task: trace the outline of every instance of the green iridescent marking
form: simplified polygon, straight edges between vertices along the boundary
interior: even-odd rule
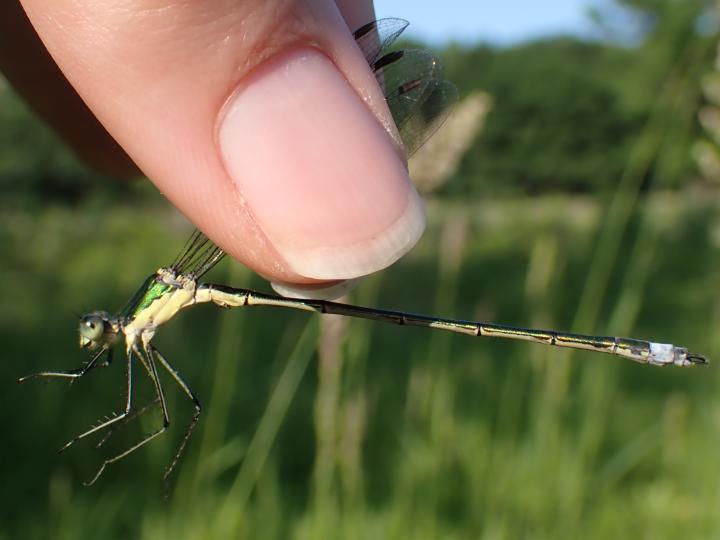
[[[155,280],[147,291],[138,304],[132,315],[136,315],[149,306],[157,299],[163,296],[166,292],[172,288],[171,285]]]

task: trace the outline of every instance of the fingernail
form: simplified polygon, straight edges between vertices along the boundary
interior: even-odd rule
[[[255,70],[226,105],[219,127],[218,139],[225,166],[260,228],[291,270],[303,277],[331,280],[349,279],[370,274],[393,263],[415,244],[424,230],[425,218],[423,205],[389,136],[336,67],[325,55],[311,47],[280,54]]]
[[[335,300],[345,295],[357,287],[364,279],[364,277],[334,282],[328,285],[315,286],[301,285],[278,282],[271,282],[271,286],[276,292],[282,296],[292,298],[297,298],[327,300]]]

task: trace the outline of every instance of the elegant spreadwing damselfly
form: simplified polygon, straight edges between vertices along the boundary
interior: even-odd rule
[[[221,307],[271,306],[347,316],[409,326],[416,326],[480,337],[496,337],[612,354],[638,362],[659,366],[670,365],[684,367],[708,363],[705,358],[674,345],[617,337],[594,336],[524,328],[490,323],[472,322],[357,306],[323,300],[290,298],[217,284],[201,283],[200,279],[224,257],[224,252],[196,229],[174,262],[150,275],[119,314],[96,310],[80,318],[80,346],[93,352],[89,361],[79,369],[67,372],[47,371],[21,378],[20,382],[33,378],[79,379],[93,369],[109,365],[116,349],[124,349],[127,381],[125,405],[120,413],[104,419],[63,446],[60,451],[91,435],[105,433],[97,446],[102,446],[116,428],[153,407],[159,407],[163,416],[163,425],[125,450],[105,460],[88,484],[94,483],[106,468],[163,433],[169,426],[170,418],[158,372],[159,366],[166,370],[195,407],[195,413],[180,445],[165,473],[167,479],[182,455],[200,415],[200,402],[179,374],[152,342],[157,330],[179,312],[196,304],[211,303]],[[383,19],[365,25],[353,34],[384,93],[409,157],[443,122],[457,96],[455,87],[441,76],[437,59],[427,51],[415,50],[387,51],[406,27],[408,22],[398,19]],[[150,404],[133,409],[133,363],[138,360],[154,386],[155,398]]]

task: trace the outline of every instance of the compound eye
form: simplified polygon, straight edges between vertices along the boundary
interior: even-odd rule
[[[104,334],[105,330],[105,322],[101,317],[94,315],[88,315],[81,318],[79,329],[79,331],[82,337],[89,341],[94,342],[100,341]]]

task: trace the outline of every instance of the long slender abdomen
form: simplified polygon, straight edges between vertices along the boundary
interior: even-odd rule
[[[480,337],[491,337],[527,341],[560,347],[593,351],[620,356],[641,363],[647,363],[660,366],[669,365],[688,367],[692,365],[706,363],[706,359],[699,355],[690,354],[685,348],[672,345],[619,337],[585,335],[545,330],[516,327],[491,323],[464,321],[370,308],[321,300],[286,298],[245,289],[237,289],[220,285],[203,284],[199,286],[196,295],[196,302],[212,302],[223,307],[237,307],[259,305],[289,308],[328,314],[342,315],[401,325],[431,328]]]

